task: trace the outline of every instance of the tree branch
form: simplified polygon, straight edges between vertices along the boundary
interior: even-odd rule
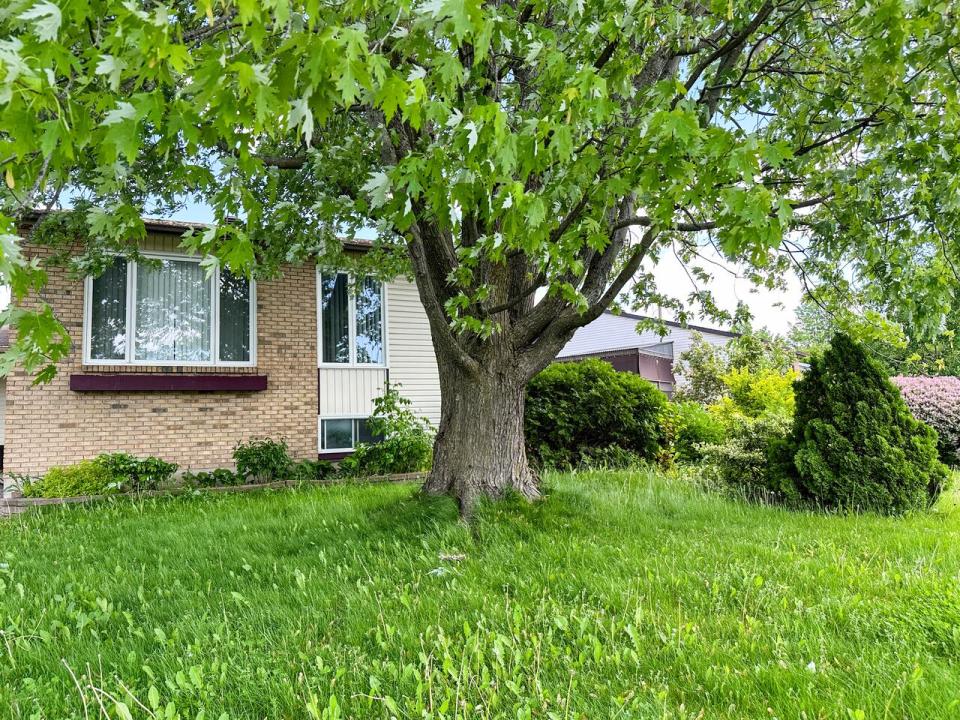
[[[256,156],[265,166],[283,169],[299,169],[304,167],[307,163],[308,159],[305,155],[297,156],[271,156]]]
[[[664,231],[685,232],[697,232],[717,229],[721,224],[716,221],[706,221],[700,222],[692,221],[677,223],[664,227]],[[621,220],[611,226],[611,232],[630,226],[650,227],[654,224],[652,219],[646,216],[637,216],[632,218]],[[791,201],[791,208],[795,210],[817,206],[832,198],[833,194],[801,201]],[[770,213],[769,217],[776,217],[777,213]]]
[[[691,90],[704,72],[715,62],[719,59],[730,53],[739,51],[741,47],[769,16],[775,7],[769,0],[764,3],[750,22],[739,32],[731,36],[726,42],[696,65],[685,83],[685,88],[687,92]],[[674,106],[679,100],[679,95],[674,101]]]

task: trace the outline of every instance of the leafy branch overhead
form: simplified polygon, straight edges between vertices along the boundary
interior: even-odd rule
[[[185,240],[195,250],[215,254],[235,269],[269,273],[285,261],[344,262],[337,238],[368,226],[379,231],[378,252],[367,262],[394,273],[399,249],[410,261],[437,345],[468,369],[484,362],[494,337],[504,339],[532,374],[569,334],[630,289],[639,303],[657,296],[645,272],[674,252],[702,278],[704,250],[745,264],[756,281],[776,285],[790,268],[825,287],[868,277],[878,291],[909,297],[918,314],[950,295],[960,203],[957,100],[960,30],[955,3],[889,0],[667,3],[599,0],[490,2],[451,0],[322,3],[296,0],[142,3],[117,0],[11,0],[0,13],[0,162],[5,181],[1,275],[23,291],[32,284],[16,277],[36,272],[17,253],[14,235],[26,212],[80,197],[93,246],[123,249],[143,233],[141,210],[165,212],[192,196],[211,204],[222,224]],[[710,305],[708,294],[696,293],[690,299]]]

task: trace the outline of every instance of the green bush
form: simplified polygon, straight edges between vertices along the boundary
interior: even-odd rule
[[[795,400],[793,385],[798,376],[793,370],[765,369],[752,370],[745,368],[735,368],[721,376],[724,388],[723,396],[709,408],[711,413],[725,424],[729,424],[734,415],[755,419],[763,416],[774,415],[784,418],[791,418],[794,412]]]
[[[233,486],[243,484],[243,478],[237,473],[231,470],[222,468],[210,471],[184,472],[181,479],[184,485],[188,487],[212,487]]]
[[[332,462],[324,460],[303,460],[294,466],[291,478],[298,482],[312,482],[324,480],[330,477],[336,473],[336,469]]]
[[[38,496],[48,498],[98,495],[114,492],[118,489],[118,485],[107,467],[96,460],[85,460],[72,465],[52,467],[39,482],[31,483],[24,488],[24,494],[33,497]]]
[[[237,474],[243,482],[263,483],[289,479],[292,475],[294,464],[293,460],[289,457],[288,446],[284,440],[275,440],[268,438],[255,438],[245,443],[238,443],[235,447],[233,454],[237,470]]]
[[[160,485],[170,479],[177,469],[178,465],[166,462],[159,458],[151,456],[144,458],[138,458],[127,453],[100,454],[95,460],[107,469],[122,491],[139,491],[155,489]]]
[[[785,481],[781,467],[782,459],[782,447],[791,427],[790,420],[783,415],[772,413],[758,418],[750,418],[738,415],[732,416],[719,441],[698,446],[703,460],[702,470],[705,478],[722,491],[753,500],[788,502],[794,502],[798,499],[795,488],[791,482]]]
[[[936,433],[930,427],[915,419],[879,364],[846,335],[837,334],[823,355],[812,357],[809,371],[796,384],[796,411],[793,431],[783,449],[787,474],[792,475],[799,496],[824,507],[897,513],[928,506],[939,494],[947,478],[947,469],[938,459]]]
[[[530,459],[544,466],[573,467],[580,465],[599,449],[614,446],[633,453],[644,461],[656,460],[664,439],[659,420],[667,402],[665,395],[653,385],[636,374],[615,371],[609,364],[600,360],[586,360],[580,362],[554,363],[532,379],[528,386],[525,419],[526,442]]]
[[[610,470],[636,468],[647,464],[647,459],[643,458],[636,452],[614,445],[598,448],[585,450],[581,456],[580,465],[581,469],[596,470]]]
[[[428,470],[432,460],[433,430],[427,418],[416,416],[410,409],[410,401],[400,395],[397,386],[389,386],[384,395],[374,400],[374,414],[367,422],[369,431],[379,441],[358,444],[353,454],[340,462],[340,473],[350,476],[367,476],[416,472]]]
[[[674,446],[676,458],[683,462],[696,462],[701,460],[703,456],[702,445],[717,444],[724,440],[726,432],[723,422],[699,404],[691,401],[673,403],[675,414]]]

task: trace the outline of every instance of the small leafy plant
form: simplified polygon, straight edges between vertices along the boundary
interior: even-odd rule
[[[428,420],[415,414],[410,408],[411,402],[400,395],[396,385],[391,385],[383,395],[374,400],[374,415],[367,421],[369,430],[378,441],[373,443],[360,443],[353,454],[340,463],[341,474],[360,476],[416,472],[429,469],[432,459],[433,430]]]
[[[237,472],[227,469],[221,468],[210,471],[184,472],[181,479],[184,485],[188,487],[210,487],[233,486],[242,484],[242,479]]]
[[[336,469],[332,462],[324,460],[303,460],[295,465],[293,470],[292,477],[296,482],[310,482],[321,481],[329,478],[336,473]]]
[[[96,460],[85,460],[72,465],[52,467],[39,482],[31,483],[24,488],[24,495],[30,497],[41,497],[48,498],[99,495],[117,491],[118,487],[114,477],[106,466]]]
[[[100,454],[95,460],[109,471],[119,489],[126,491],[136,491],[153,490],[169,480],[178,468],[177,464],[167,462],[157,457],[151,456],[144,458],[138,458],[127,453]]]
[[[291,478],[294,467],[294,462],[289,455],[288,446],[285,440],[275,440],[268,438],[255,438],[245,443],[238,443],[235,447],[233,454],[237,470],[237,475],[244,481],[260,482],[264,483]]]

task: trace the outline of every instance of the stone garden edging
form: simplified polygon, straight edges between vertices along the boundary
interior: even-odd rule
[[[75,496],[56,498],[43,498],[21,497],[0,499],[0,517],[21,512],[29,508],[55,505],[80,504],[101,501],[116,498],[129,498],[134,499],[171,496],[209,492],[217,493],[242,492],[269,489],[291,488],[306,485],[334,485],[349,484],[394,483],[424,479],[427,474],[423,472],[383,475],[345,479],[301,481],[281,481],[230,486],[192,487],[174,487],[166,489],[84,496]]]

